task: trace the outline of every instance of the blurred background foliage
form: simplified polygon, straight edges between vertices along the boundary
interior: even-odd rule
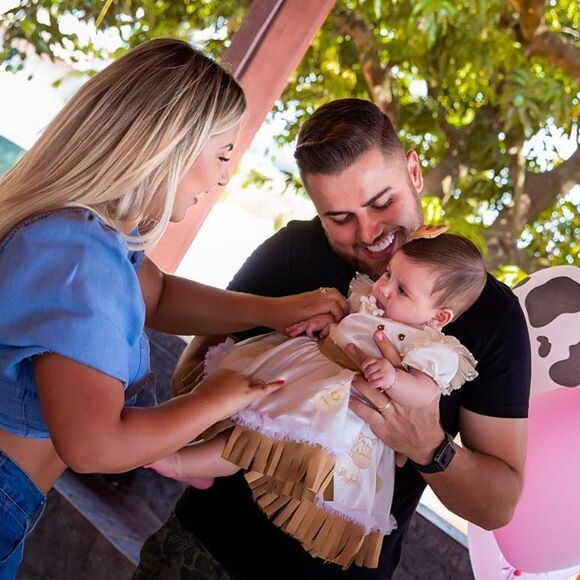
[[[485,251],[488,267],[510,283],[541,267],[558,264],[580,264],[580,239],[579,192],[580,162],[578,122],[580,113],[580,4],[575,0],[339,0],[293,76],[272,114],[285,122],[277,138],[280,144],[292,143],[302,120],[323,103],[340,97],[357,97],[374,100],[391,119],[406,146],[419,152],[425,178],[423,203],[429,222],[449,222],[452,229],[478,241]],[[194,42],[219,59],[242,22],[250,3],[246,0],[128,0],[100,2],[85,0],[28,0],[0,16],[2,39],[0,59],[7,70],[19,71],[27,45],[54,60],[66,53],[73,62],[87,56],[110,59],[148,38],[173,35]],[[119,37],[118,49],[107,53],[91,36],[66,31],[66,19],[77,20]],[[254,184],[266,179],[256,168],[247,179]],[[287,173],[288,187],[301,188],[295,175]]]

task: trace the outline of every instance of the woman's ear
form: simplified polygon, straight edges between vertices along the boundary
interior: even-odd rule
[[[440,330],[446,325],[452,321],[454,316],[453,311],[449,308],[439,308],[436,312],[430,321],[429,320],[428,326]]]

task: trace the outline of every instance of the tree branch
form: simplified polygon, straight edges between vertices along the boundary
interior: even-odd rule
[[[527,220],[528,222],[533,221],[544,211],[554,205],[558,199],[569,193],[572,188],[580,182],[580,148],[577,148],[573,155],[553,170],[541,173],[526,172],[526,189],[530,197],[531,202]]]
[[[544,0],[511,0],[511,4],[519,15],[519,28],[524,45],[529,53],[543,58],[560,68],[576,80],[580,80],[580,49],[566,40],[564,36],[549,29],[545,22],[545,11]]]
[[[491,270],[502,264],[510,263],[525,264],[524,258],[526,254],[517,249],[516,241],[526,223],[533,223],[542,212],[554,206],[557,200],[568,193],[580,181],[580,148],[569,159],[553,170],[538,174],[527,171],[525,175],[525,186],[520,199],[503,208],[492,225],[484,232],[489,252],[488,266]]]
[[[429,169],[424,175],[422,195],[438,197],[442,199],[451,191],[459,176],[461,164],[456,147],[450,147],[436,166]]]
[[[379,49],[371,28],[368,22],[360,17],[353,11],[345,9],[334,13],[334,24],[339,33],[350,36],[358,52],[362,68],[362,72],[369,89],[370,94],[373,100],[389,118],[396,130],[399,124],[399,117],[398,102],[394,94],[392,81],[390,74],[392,66],[386,63],[381,63],[378,57]]]
[[[468,158],[470,150],[478,148],[477,129],[482,126],[491,128],[495,132],[499,126],[497,109],[490,105],[486,105],[478,110],[475,118],[469,125],[462,127],[455,127],[446,122],[444,112],[440,106],[439,126],[446,137],[449,145],[447,151],[436,166],[429,169],[424,178],[423,195],[431,195],[439,197],[445,201],[446,197],[451,194],[458,180],[472,164]]]

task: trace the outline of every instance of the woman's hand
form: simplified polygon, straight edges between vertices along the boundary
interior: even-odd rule
[[[196,387],[191,394],[197,398],[203,398],[217,411],[217,421],[230,417],[256,400],[260,399],[277,390],[285,383],[282,379],[268,384],[260,380],[254,380],[247,378],[235,371],[224,369],[220,369],[205,379]]]
[[[342,294],[334,288],[321,288],[317,290],[278,298],[271,298],[271,304],[267,322],[267,326],[283,332],[293,325],[318,315],[330,315],[336,323],[348,313],[348,303]]]
[[[330,327],[335,321],[334,317],[329,314],[320,314],[303,321],[292,325],[285,330],[290,337],[295,337],[305,333],[310,338],[314,340],[324,339],[329,333]]]
[[[340,320],[348,310],[347,300],[334,288],[325,288],[305,293],[276,298],[242,292],[222,290],[164,273],[146,257],[139,271],[139,278],[146,307],[146,326],[167,333],[186,335],[225,335],[260,326],[266,326],[283,332],[289,326],[319,314],[331,314],[335,321]]]

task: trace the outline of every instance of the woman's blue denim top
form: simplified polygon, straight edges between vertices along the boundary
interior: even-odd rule
[[[19,224],[0,244],[0,428],[22,436],[40,438],[49,438],[34,380],[32,358],[37,355],[51,352],[60,354],[120,380],[126,390],[132,391],[149,376],[149,345],[144,331],[145,307],[136,273],[143,259],[143,253],[129,251],[124,237],[90,211],[80,208],[66,208],[35,216]]]

